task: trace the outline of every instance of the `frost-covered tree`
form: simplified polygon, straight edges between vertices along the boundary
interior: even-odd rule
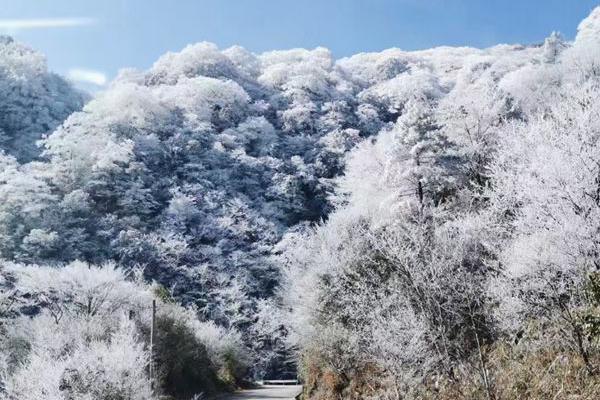
[[[0,257],[7,263],[0,282],[0,316],[6,337],[0,355],[3,388],[23,396],[94,396],[94,390],[124,396],[145,395],[148,332],[144,308],[152,296],[162,298],[159,328],[169,335],[160,345],[164,391],[183,397],[238,381],[245,372],[257,377],[286,376],[296,363],[305,374],[333,374],[336,388],[357,389],[366,375],[380,374],[381,382],[366,382],[375,398],[427,398],[418,390],[474,385],[476,394],[492,398],[498,391],[492,351],[510,340],[518,342],[531,322],[551,325],[554,332],[570,332],[568,341],[594,373],[595,304],[589,293],[597,265],[597,83],[598,14],[596,9],[580,26],[572,43],[553,33],[541,45],[500,45],[485,49],[444,47],[412,52],[393,49],[335,60],[327,49],[296,49],[255,54],[237,46],[222,50],[210,43],[199,43],[162,56],[146,71],[126,70],[80,110],[83,98],[46,69],[42,56],[5,38],[0,45],[0,85],[6,89],[0,109]],[[78,347],[61,358],[62,340],[43,333],[53,323]],[[106,367],[115,372],[95,381],[94,372]],[[123,359],[102,359],[124,346]],[[132,280],[134,270],[153,286]],[[552,335],[548,348],[565,348]],[[27,377],[44,370],[38,384]],[[205,365],[188,373],[184,365]],[[171,355],[170,347],[186,350]]]
[[[3,313],[0,320],[1,339],[0,348],[5,360],[0,381],[0,397],[8,399],[53,399],[92,398],[147,399],[158,393],[193,395],[214,392],[219,384],[235,384],[243,375],[248,361],[240,336],[236,331],[219,328],[212,323],[198,320],[196,312],[173,303],[160,287],[147,285],[142,282],[140,274],[128,274],[113,265],[96,266],[76,261],[63,267],[57,267],[3,263],[1,271],[3,292],[10,292],[13,300],[12,313]],[[152,299],[158,298],[158,306],[154,358],[158,372],[153,393],[147,370],[151,361],[148,337]],[[192,368],[196,369],[187,375],[180,375],[181,367]]]
[[[506,228],[511,234],[511,240],[502,254],[506,281],[498,292],[504,304],[502,311],[509,328],[519,327],[518,322],[533,316],[553,319],[558,315],[567,320],[573,344],[589,365],[585,325],[579,312],[590,300],[586,291],[588,280],[598,270],[598,242],[596,238],[600,220],[598,194],[599,175],[598,154],[598,83],[594,79],[578,87],[566,86],[546,114],[525,124],[518,124],[503,138],[499,154],[493,165],[494,190],[491,195],[495,212],[510,216],[505,219]]]
[[[21,162],[29,161],[36,157],[40,151],[36,142],[51,132],[66,119],[68,115],[81,109],[86,96],[76,90],[66,81],[61,77],[48,71],[44,56],[6,36],[1,36],[0,44],[0,149],[16,158]]]

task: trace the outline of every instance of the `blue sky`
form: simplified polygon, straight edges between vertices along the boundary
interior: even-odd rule
[[[105,75],[109,80],[122,67],[148,68],[165,51],[177,51],[187,44],[205,40],[213,42],[223,48],[237,43],[254,52],[276,49],[324,46],[329,48],[337,58],[364,51],[375,51],[393,47],[409,50],[444,45],[485,47],[499,43],[538,43],[554,30],[561,31],[568,39],[573,39],[578,24],[600,1],[584,0],[93,0],[0,0],[0,29],[46,54],[51,68],[62,74],[70,74],[76,79],[102,82]]]

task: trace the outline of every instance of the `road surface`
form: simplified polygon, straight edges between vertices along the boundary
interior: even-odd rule
[[[283,400],[293,400],[302,390],[302,385],[266,385],[259,388],[237,392],[222,398],[222,400],[270,400],[274,399]]]

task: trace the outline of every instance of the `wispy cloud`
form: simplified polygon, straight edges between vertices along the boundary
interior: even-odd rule
[[[80,18],[49,18],[27,19],[0,19],[0,31],[9,32],[16,32],[26,30],[39,29],[62,28],[93,25],[96,21],[91,18],[78,17]]]
[[[100,71],[93,70],[87,69],[75,68],[71,68],[67,74],[67,78],[73,81],[82,83],[91,84],[98,86],[104,86],[107,82],[107,78],[106,74]]]

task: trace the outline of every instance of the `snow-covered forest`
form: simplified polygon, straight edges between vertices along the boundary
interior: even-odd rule
[[[0,39],[0,396],[6,400],[149,399],[163,394],[179,400],[231,390],[252,379],[297,377],[305,382],[305,399],[495,399],[598,398],[600,388],[600,7],[580,24],[574,42],[554,32],[540,45],[500,45],[485,49],[443,47],[411,52],[393,49],[335,60],[326,48],[297,49],[254,54],[240,47],[221,49],[205,41],[162,56],[147,70],[123,69],[106,90],[90,97],[48,70],[44,56],[7,36]],[[157,300],[156,341],[152,361],[149,344],[152,300]],[[151,390],[150,363],[157,371]]]

